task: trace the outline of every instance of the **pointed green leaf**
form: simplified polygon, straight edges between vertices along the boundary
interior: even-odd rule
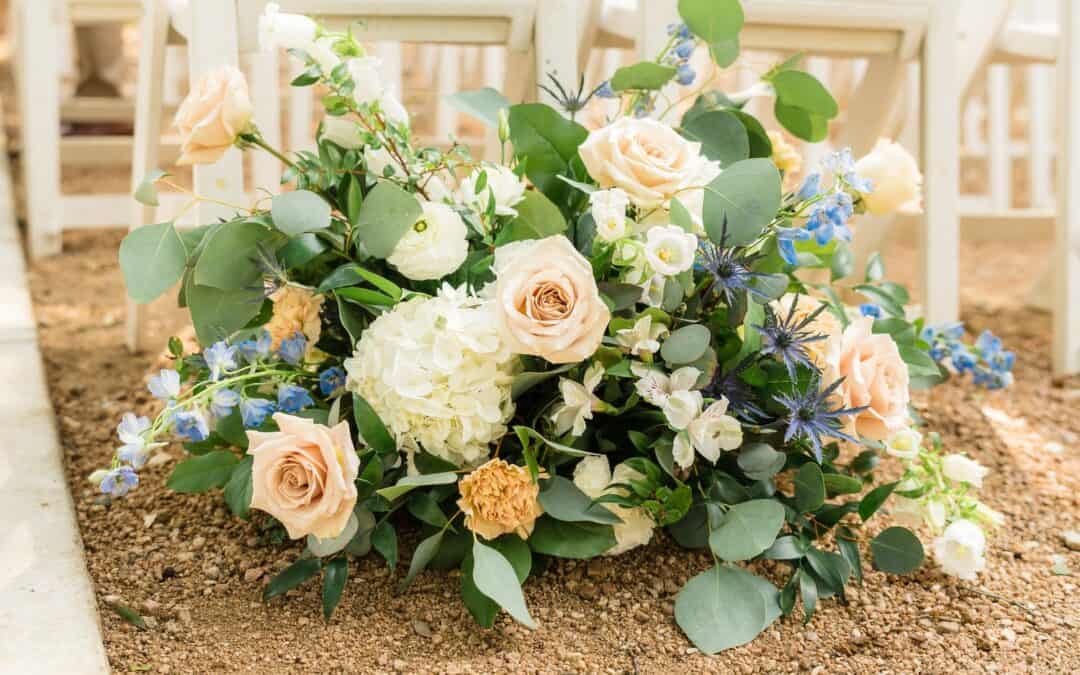
[[[348,562],[346,557],[339,557],[328,562],[324,571],[322,600],[324,619],[328,621],[332,615],[341,598],[348,576]]]
[[[528,611],[518,578],[512,564],[497,550],[483,544],[477,538],[473,545],[473,579],[478,590],[506,610],[513,618],[527,627],[535,629],[536,625]]]

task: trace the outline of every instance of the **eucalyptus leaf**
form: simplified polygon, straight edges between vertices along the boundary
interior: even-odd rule
[[[147,206],[159,206],[158,190],[156,185],[157,181],[170,175],[170,174],[160,169],[153,169],[143,179],[137,187],[133,195],[135,200]]]
[[[194,283],[201,286],[208,286],[224,290],[242,290],[258,286],[263,273],[258,261],[260,243],[267,242],[274,236],[273,232],[256,221],[239,221],[224,224],[208,235],[204,242],[202,251],[194,268]]]
[[[497,129],[499,125],[499,114],[510,107],[510,101],[498,91],[488,86],[477,90],[463,91],[452,94],[445,97],[446,102],[452,107],[478,119],[490,128]]]
[[[314,556],[322,558],[332,555],[344,549],[353,539],[359,529],[359,520],[353,512],[349,517],[343,530],[337,536],[321,539],[313,534],[309,534],[306,539],[307,548]]]
[[[702,143],[701,153],[712,160],[720,162],[721,166],[725,167],[750,157],[750,142],[747,129],[737,116],[724,110],[713,110],[694,117],[683,123],[682,133],[686,138]]]
[[[542,482],[538,500],[544,509],[544,513],[557,520],[575,522],[589,522],[607,524],[617,524],[624,521],[602,505],[596,504],[571,481],[564,477],[556,475]]]
[[[321,196],[306,190],[296,190],[275,195],[271,202],[271,217],[276,228],[290,236],[294,236],[328,228],[331,221],[331,207]]]
[[[566,522],[542,515],[537,521],[528,543],[533,550],[539,553],[563,558],[586,559],[602,554],[617,544],[611,525],[583,522]]]
[[[367,195],[360,207],[357,219],[357,235],[365,250],[373,257],[384,259],[390,256],[402,236],[421,218],[423,211],[416,197],[389,181],[381,181]]]
[[[417,575],[426,568],[437,553],[442,543],[446,531],[441,529],[434,534],[421,541],[414,552],[408,571],[400,586],[399,590],[403,590],[409,586]]]
[[[443,472],[445,473],[425,474],[401,477],[395,485],[382,488],[375,492],[387,500],[392,501],[418,487],[454,484],[458,479],[458,474],[451,472]]]
[[[725,231],[727,236],[723,243],[727,246],[738,246],[751,244],[778,213],[781,200],[781,182],[779,172],[770,159],[756,158],[737,162],[729,166],[705,188],[703,215],[706,231],[713,242],[719,244]]]
[[[806,462],[796,473],[794,481],[795,485],[795,499],[796,505],[800,512],[813,512],[820,508],[824,503],[826,493],[824,479],[820,466],[813,462]]]
[[[174,491],[182,493],[202,493],[211,489],[225,486],[231,479],[234,468],[238,463],[236,456],[233,452],[226,450],[217,450],[182,461],[175,466],[166,483],[167,487]]]
[[[187,261],[187,252],[184,244],[171,221],[143,226],[131,231],[122,241],[119,251],[119,261],[124,277],[128,295],[138,303],[149,303],[173,286],[182,277]]]
[[[871,541],[871,550],[874,567],[887,573],[900,575],[911,573],[921,565],[924,557],[924,550],[920,541],[911,531],[903,527],[895,526],[886,529]]]
[[[697,648],[708,655],[751,642],[763,629],[768,615],[764,597],[751,573],[739,567],[721,566],[717,565],[692,578],[678,594],[675,604],[675,618],[682,630]]]
[[[709,533],[709,547],[719,558],[729,561],[748,560],[760,554],[771,546],[784,522],[785,514],[783,506],[779,502],[769,499],[757,499],[734,505],[727,511],[718,527]]]
[[[272,578],[263,591],[263,597],[264,601],[283,594],[298,586],[312,577],[321,569],[321,561],[317,558],[301,558],[288,567],[276,576]]]
[[[645,61],[617,69],[610,80],[610,87],[616,92],[628,90],[658,90],[668,83],[676,74],[676,68],[649,61]]]
[[[711,334],[709,328],[701,324],[690,324],[673,331],[663,342],[661,348],[661,355],[668,364],[687,364],[697,360],[704,355],[710,344]]]
[[[496,549],[485,545],[476,539],[472,547],[473,567],[473,580],[478,590],[503,608],[518,622],[535,630],[536,625],[528,611],[517,575],[511,563]]]
[[[348,560],[344,557],[340,557],[328,562],[324,570],[322,599],[324,616],[325,621],[330,619],[341,598],[348,576]]]

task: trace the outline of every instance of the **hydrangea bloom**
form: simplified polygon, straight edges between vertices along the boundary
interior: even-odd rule
[[[377,318],[362,335],[353,357],[345,361],[348,388],[366,399],[401,445],[413,451],[419,448],[459,465],[475,465],[487,458],[492,443],[504,434],[513,410],[510,388],[516,361],[502,335],[491,303],[471,295],[464,290],[444,285],[436,297],[410,299]]]

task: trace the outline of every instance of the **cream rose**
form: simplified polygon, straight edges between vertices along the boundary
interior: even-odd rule
[[[670,127],[656,120],[621,117],[609,126],[593,131],[578,150],[589,173],[603,189],[618,187],[626,192],[631,202],[641,208],[651,209],[663,206],[673,197],[678,196],[685,204],[685,192],[692,188],[703,188],[719,171],[719,165],[709,160],[701,154],[701,144],[686,140]]]
[[[513,242],[497,249],[495,253],[495,281],[496,309],[513,353],[540,356],[553,363],[572,363],[581,361],[592,355],[600,344],[610,318],[610,311],[600,296],[589,261],[580,254],[565,236],[555,235],[544,239]]]
[[[415,280],[425,280],[438,279],[457,270],[468,256],[467,229],[459,214],[447,205],[431,202],[422,202],[423,215],[399,240],[387,261],[398,269],[405,277]]]
[[[331,429],[308,419],[277,413],[273,417],[279,428],[277,432],[248,431],[249,448],[248,454],[253,456],[251,508],[262,510],[277,518],[285,527],[290,538],[297,539],[310,534],[320,539],[334,538],[344,530],[357,500],[355,481],[359,468],[359,459],[354,449],[348,424],[344,421]]]
[[[203,75],[196,83],[177,111],[174,122],[182,138],[181,155],[176,164],[182,165],[214,163],[219,160],[234,143],[238,135],[247,128],[252,118],[253,110],[245,77],[236,67],[224,66]]]
[[[873,318],[863,317],[852,322],[842,334],[838,347],[828,357],[824,384],[828,384],[840,377],[844,378],[837,391],[844,407],[866,407],[863,411],[849,417],[846,429],[868,439],[883,441],[908,427],[910,422],[908,413],[909,395],[909,375],[907,366],[901,357],[896,344],[889,335],[872,333]]]
[[[922,176],[915,160],[908,151],[899,144],[887,139],[879,139],[872,151],[857,161],[854,168],[857,175],[871,181],[873,191],[861,195],[869,213],[877,215],[885,215],[897,212],[906,213],[920,213],[922,197]]]

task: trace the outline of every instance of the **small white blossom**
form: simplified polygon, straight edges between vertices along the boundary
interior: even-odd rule
[[[728,406],[728,401],[724,396],[714,402],[694,420],[690,424],[687,429],[688,436],[697,452],[710,461],[715,463],[719,457],[721,450],[734,450],[740,447],[742,443],[742,431],[738,420],[729,415],[725,414]]]
[[[888,454],[901,459],[912,460],[918,456],[922,440],[922,436],[919,432],[912,428],[908,428],[898,432],[889,438],[885,444],[885,449]]]
[[[597,238],[606,242],[614,242],[627,236],[628,232],[626,212],[629,204],[629,198],[626,192],[618,187],[606,190],[598,190],[590,194],[591,213],[595,224]]]
[[[934,542],[935,557],[945,573],[966,580],[973,580],[977,573],[986,568],[985,551],[986,542],[984,533],[977,525],[970,521],[962,519],[951,523],[942,536],[937,538]]]
[[[702,373],[695,368],[688,366],[678,369],[669,376],[657,368],[652,368],[643,364],[635,362],[631,366],[632,373],[639,378],[635,386],[637,393],[647,402],[658,407],[663,407],[669,397],[673,392],[692,389]]]
[[[604,369],[601,363],[593,363],[586,371],[583,384],[567,378],[560,378],[559,387],[563,402],[551,416],[557,434],[561,435],[569,431],[575,436],[582,436],[586,427],[586,421],[592,419],[592,413],[603,409],[606,404],[592,393],[602,380]]]
[[[658,351],[660,347],[659,339],[667,335],[669,331],[665,324],[658,322],[654,324],[651,316],[646,314],[637,320],[632,328],[617,330],[615,338],[617,344],[627,350],[634,356],[646,355],[650,356]]]
[[[575,468],[573,476],[574,485],[593,500],[607,493],[616,493],[623,494],[625,490],[619,490],[609,487],[614,484],[625,484],[643,478],[641,474],[625,464],[619,464],[611,471],[608,457],[601,455],[584,457]],[[605,503],[604,507],[609,509],[623,521],[612,526],[617,544],[605,552],[605,555],[618,555],[631,549],[648,543],[651,539],[655,524],[648,512],[641,507],[631,508]]]
[[[989,473],[989,469],[961,454],[954,453],[946,456],[943,460],[942,467],[945,476],[954,481],[967,483],[977,488],[981,488],[984,477]]]
[[[646,233],[645,254],[649,263],[657,273],[667,276],[673,276],[690,269],[693,265],[698,244],[697,236],[687,232],[677,225],[654,226]]]
[[[686,390],[678,390],[671,393],[664,402],[661,408],[671,428],[677,431],[684,431],[696,417],[701,414],[703,403],[703,396],[700,391]]]
[[[525,186],[521,179],[510,169],[506,166],[485,162],[476,168],[461,182],[457,197],[461,203],[471,206],[481,214],[486,211],[490,199],[494,199],[496,216],[517,216],[517,211],[514,207],[525,198]],[[477,193],[476,186],[482,174],[486,174],[486,185]]]
[[[645,282],[640,300],[643,303],[651,307],[659,307],[662,305],[666,282],[666,277],[660,274],[655,274]]]

